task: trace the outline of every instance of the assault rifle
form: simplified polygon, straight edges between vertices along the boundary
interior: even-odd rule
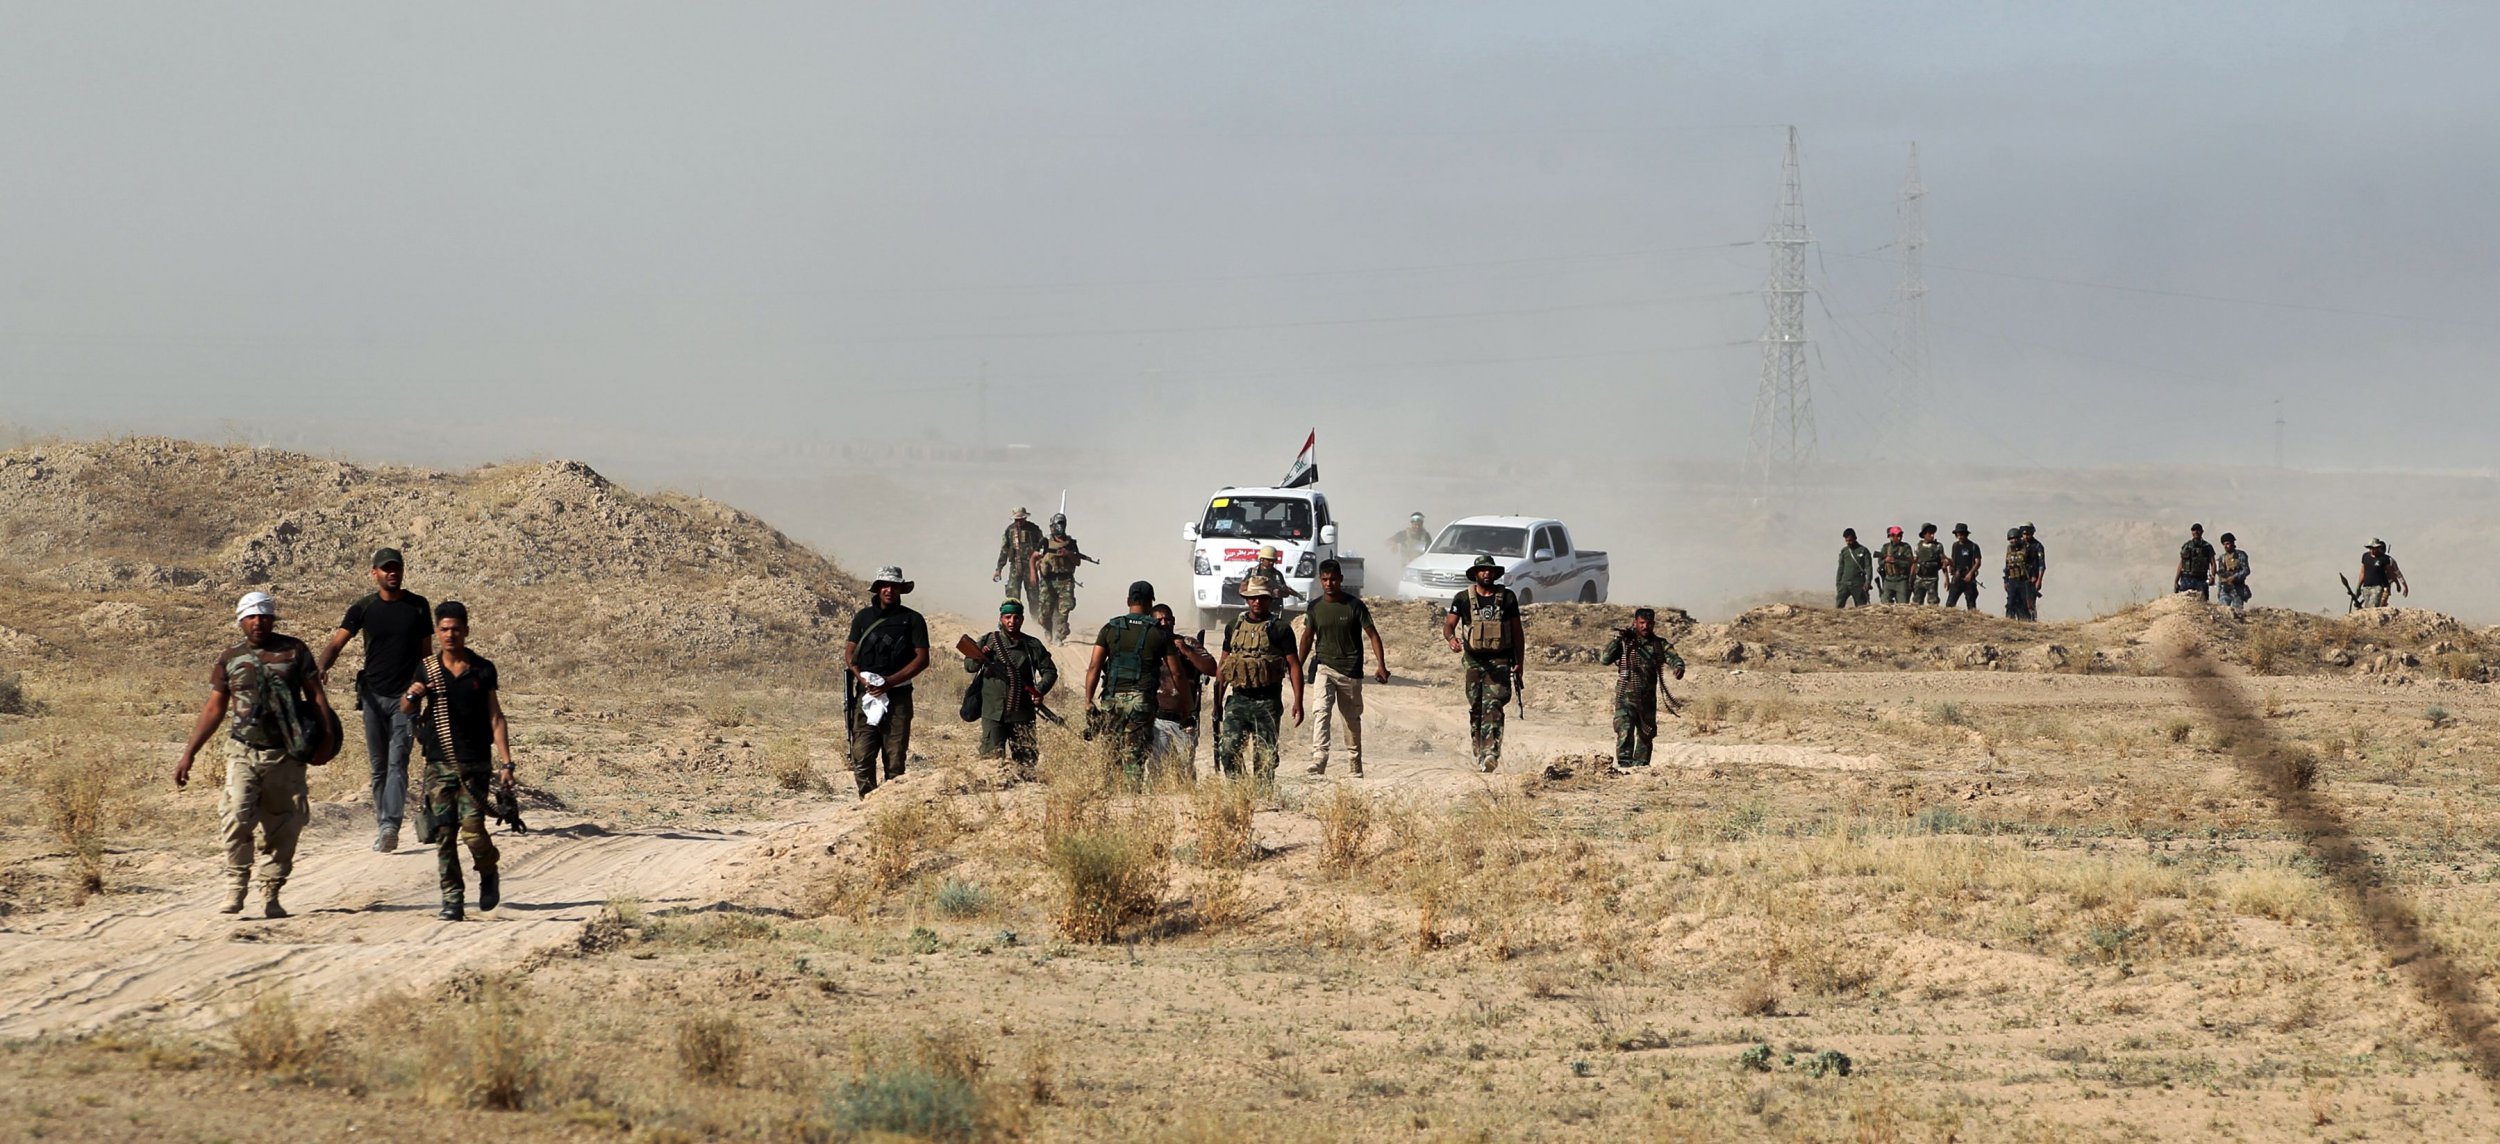
[[[504,823],[513,833],[529,834],[529,828],[523,820],[514,788],[498,784],[494,789],[487,816],[491,820]]]
[[[992,662],[986,650],[969,635],[961,635],[956,646],[959,653],[969,660],[982,665],[982,676],[998,678],[1016,687],[1012,674],[1004,663]],[[1023,684],[1022,689],[1033,704],[1036,712],[1056,725],[1066,726],[1065,720],[1045,705],[1038,691],[1029,684]]]
[[[2352,584],[2348,576],[2339,573],[2339,578],[2346,593],[2350,604],[2349,611],[2355,611],[2361,610],[2363,606],[2359,592]]]

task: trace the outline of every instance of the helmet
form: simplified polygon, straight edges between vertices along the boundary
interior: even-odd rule
[[[1272,561],[1279,558],[1279,551],[1272,545],[1262,545],[1257,552],[1257,558]]]
[[[1492,579],[1499,579],[1503,574],[1503,568],[1493,557],[1487,554],[1477,556],[1469,568],[1468,574],[1471,579],[1477,578],[1478,573],[1488,570],[1492,570],[1494,574]]]
[[[1053,513],[1050,518],[1050,522],[1053,526],[1066,524],[1067,519],[1066,514],[1062,513]]]
[[[2018,540],[2022,538],[2023,534],[2023,530],[2018,527],[2008,529],[2007,535],[2007,539],[2012,540]]]
[[[1415,512],[1410,514],[1409,519],[1410,523],[1421,524],[1424,520],[1424,515],[1420,512]]]

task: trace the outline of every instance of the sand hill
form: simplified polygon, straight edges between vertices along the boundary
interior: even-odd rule
[[[830,562],[748,514],[699,497],[628,492],[576,461],[496,465],[463,473],[354,464],[284,451],[133,437],[109,442],[48,443],[0,453],[0,574],[12,582],[14,605],[0,611],[0,652],[27,656],[78,638],[149,642],[178,629],[182,648],[215,639],[232,596],[255,587],[279,594],[291,630],[304,635],[328,629],[345,603],[366,589],[362,571],[373,548],[391,544],[408,553],[410,587],[436,600],[460,597],[477,611],[480,645],[490,653],[543,671],[646,664],[665,648],[669,662],[717,669],[814,664],[838,642],[838,626],[864,594],[861,585]]]

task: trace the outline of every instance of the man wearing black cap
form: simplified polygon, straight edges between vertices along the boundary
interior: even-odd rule
[[[1967,610],[1976,611],[1979,569],[1984,556],[1982,549],[1970,539],[1969,525],[1958,522],[1952,530],[1956,538],[1948,553],[1947,590],[1944,607],[1951,608],[1959,601]]]
[[[1155,603],[1153,585],[1141,580],[1128,586],[1126,612],[1105,624],[1098,634],[1086,674],[1087,722],[1104,744],[1109,767],[1121,773],[1131,785],[1144,785],[1146,761],[1152,750],[1157,691],[1165,671],[1180,672],[1173,635],[1157,623],[1151,612]]]
[[[930,644],[925,618],[899,599],[915,588],[898,566],[881,567],[871,585],[871,604],[855,613],[845,648],[850,702],[845,706],[850,735],[848,759],[859,795],[863,800],[880,784],[879,765],[882,760],[883,780],[897,779],[906,772],[913,710],[911,680],[930,666]]]
[[[1933,523],[1925,523],[1920,527],[1918,543],[1913,548],[1910,603],[1933,606],[1939,603],[1938,587],[1946,555],[1945,548],[1936,538],[1937,526]]]
[[[2216,551],[2203,537],[2204,529],[2201,523],[2191,525],[2191,538],[2182,545],[2177,566],[2174,572],[2174,592],[2184,593],[2193,592],[2202,600],[2210,601],[2210,579]]]
[[[1835,609],[1869,604],[1869,590],[1873,577],[1873,553],[1859,543],[1853,527],[1843,530],[1844,544],[1840,552],[1836,583]]]
[[[2409,598],[2409,587],[2400,568],[2389,553],[2386,542],[2374,538],[2365,549],[2361,562],[2358,594],[2360,607],[2385,607],[2390,601],[2391,588]]]
[[[352,603],[316,658],[326,676],[346,642],[360,634],[364,636],[363,665],[353,681],[356,704],[362,715],[377,833],[373,851],[395,852],[403,820],[414,731],[414,717],[400,710],[400,697],[432,649],[433,611],[425,597],[403,589],[404,561],[400,550],[386,547],[374,552],[369,573],[377,590]]]

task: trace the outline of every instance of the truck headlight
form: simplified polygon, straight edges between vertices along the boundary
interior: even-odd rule
[[[1419,568],[1410,568],[1404,571],[1402,578],[1403,582],[1418,584],[1424,583],[1424,572]]]
[[[1316,561],[1315,552],[1305,552],[1301,557],[1296,566],[1293,575],[1297,578],[1309,578],[1315,575]]]
[[[1193,574],[1201,576],[1206,576],[1214,574],[1214,568],[1205,553],[1195,553],[1193,559]]]

